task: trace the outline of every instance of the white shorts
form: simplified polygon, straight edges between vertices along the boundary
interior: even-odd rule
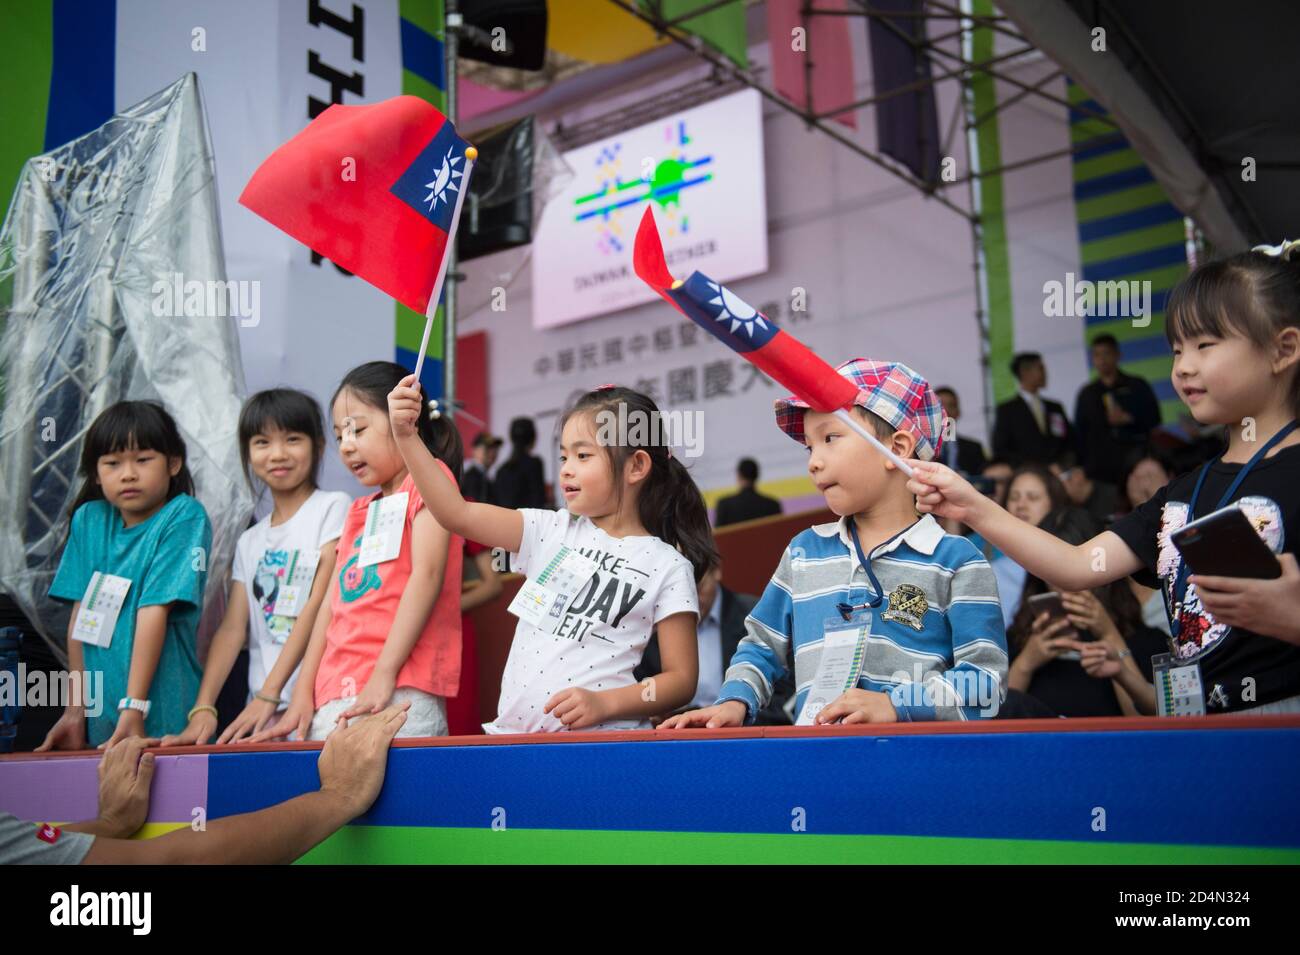
[[[448,732],[444,698],[409,687],[399,687],[394,692],[390,705],[411,702],[406,721],[397,734],[398,738],[446,736]],[[316,710],[309,731],[309,740],[324,740],[334,728],[341,714],[355,704],[357,697],[347,697],[329,701]]]

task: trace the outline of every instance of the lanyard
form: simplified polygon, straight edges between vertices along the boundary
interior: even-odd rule
[[[854,611],[878,607],[883,602],[884,596],[882,586],[874,574],[870,562],[863,551],[853,518],[850,516],[847,521],[851,538],[858,558],[866,573],[870,582],[867,588],[871,594],[866,603],[858,605],[843,602],[837,603],[837,610],[845,621],[849,621]],[[902,536],[915,527],[918,520],[873,549],[873,553]]]
[[[1260,448],[1254,454],[1238,473],[1220,499],[1214,510],[1222,509],[1231,501],[1246,477],[1256,464],[1264,458],[1269,451],[1296,429],[1300,422],[1293,420],[1277,432]],[[1176,636],[1180,628],[1181,611],[1187,587],[1188,568],[1186,562],[1180,558],[1179,568],[1175,580],[1173,613],[1171,617],[1171,629]],[[1196,515],[1195,508],[1207,475],[1213,462],[1207,462],[1200,471],[1188,506],[1188,521],[1194,520]]]

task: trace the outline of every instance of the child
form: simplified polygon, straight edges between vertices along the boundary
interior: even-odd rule
[[[138,400],[115,403],[96,418],[86,435],[79,465],[83,484],[74,505],[69,537],[50,591],[51,597],[73,602],[67,643],[70,672],[101,672],[103,680],[102,713],[88,716],[80,702],[72,701],[37,751],[105,745],[129,736],[157,737],[183,729],[186,708],[198,689],[200,670],[196,644],[212,531],[206,512],[193,495],[194,485],[186,464],[186,448],[173,418],[159,405]],[[111,628],[112,609],[103,603],[112,593],[120,594],[120,605]],[[93,609],[82,617],[82,604],[89,599]]]
[[[772,687],[786,672],[785,660],[794,657],[796,718],[819,723],[958,720],[995,715],[1005,692],[1007,648],[994,577],[989,565],[967,539],[944,533],[932,516],[918,517],[903,473],[837,416],[812,411],[807,404],[793,397],[776,401],[777,426],[809,449],[809,474],[840,521],[811,527],[797,535],[787,547],[776,572],[746,622],[747,633],[734,653],[716,704],[670,718],[660,728],[737,726],[751,723],[769,701]],[[859,388],[853,413],[899,456],[933,460],[941,443],[943,412],[928,383],[902,364],[853,359],[836,369]],[[847,622],[861,611],[869,612],[869,629],[856,686],[822,705],[815,696],[804,714],[827,646],[827,626]]]
[[[162,739],[162,746],[208,743],[217,727],[216,701],[247,638],[249,649],[249,696],[246,707],[218,738],[217,743],[238,741],[263,730],[287,704],[295,684],[295,676],[333,572],[337,541],[351,500],[345,493],[321,491],[317,486],[325,441],[319,406],[310,395],[284,388],[262,391],[247,399],[239,419],[239,442],[246,479],[253,488],[255,479],[272,492],[272,512],[239,536],[225,615],[209,649],[203,678],[184,733]]]
[[[1174,353],[1172,384],[1199,424],[1228,426],[1228,446],[1220,458],[1174,480],[1106,531],[1074,547],[1020,521],[975,492],[968,483],[944,467],[928,464],[918,467],[910,485],[922,510],[963,520],[1032,573],[1068,590],[1085,590],[1133,574],[1145,585],[1162,587],[1170,617],[1175,665],[1199,665],[1207,712],[1300,712],[1300,634],[1297,629],[1300,576],[1294,556],[1299,538],[1286,530],[1300,522],[1300,433],[1294,429],[1300,400],[1297,366],[1300,358],[1300,253],[1292,242],[1279,249],[1244,253],[1200,267],[1177,284],[1168,301],[1166,333]],[[1168,536],[1193,519],[1235,502],[1275,553],[1281,554],[1282,576],[1272,581],[1189,575]]]
[[[378,488],[378,493],[355,500],[349,509],[337,547],[336,570],[326,602],[318,614],[289,708],[276,725],[253,737],[254,741],[283,738],[296,731],[299,738],[324,739],[338,722],[379,711],[392,703],[411,703],[400,737],[438,736],[447,734],[445,697],[456,695],[461,661],[460,603],[463,540],[435,520],[409,475],[389,427],[385,397],[409,372],[393,362],[375,361],[354,368],[344,378],[331,402],[333,422],[342,460],[363,485]],[[422,412],[411,431],[430,455],[430,467],[454,481],[461,467],[462,448],[458,432],[448,420]]]
[[[649,728],[648,717],[683,705],[694,695],[698,673],[696,581],[716,558],[702,497],[683,465],[649,435],[658,435],[659,411],[651,399],[630,389],[608,386],[583,394],[562,419],[559,480],[567,506],[565,510],[513,509],[466,501],[415,439],[414,428],[422,402],[413,376],[403,380],[388,398],[397,444],[426,502],[441,523],[490,547],[510,550],[512,567],[523,572],[546,599],[547,614],[519,621],[503,676],[497,719],[483,727],[488,733],[524,733],[555,730]],[[657,628],[664,670],[641,685],[633,676],[653,629]]]

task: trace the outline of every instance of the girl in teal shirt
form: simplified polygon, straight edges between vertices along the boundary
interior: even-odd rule
[[[186,448],[174,420],[161,406],[151,402],[127,401],[112,405],[97,418],[87,433],[80,462],[83,485],[74,507],[69,537],[50,591],[51,597],[72,602],[67,641],[70,672],[84,674],[85,690],[80,699],[69,699],[63,715],[37,750],[86,748],[132,736],[156,737],[181,731],[187,723],[186,709],[198,690],[201,674],[196,642],[211,543],[211,526],[203,506],[192,496],[194,488],[186,463]],[[81,614],[83,601],[113,588],[126,588],[114,624],[95,625],[95,616]]]

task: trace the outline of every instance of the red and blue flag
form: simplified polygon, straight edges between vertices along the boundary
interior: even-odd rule
[[[858,393],[858,388],[797,339],[783,330],[724,286],[697,271],[684,281],[676,281],[668,269],[661,241],[651,209],[647,208],[639,225],[634,248],[634,267],[636,274],[683,314],[717,339],[787,388],[816,411],[825,412],[852,407]]]
[[[239,202],[297,240],[421,314],[430,313],[439,299],[475,152],[440,111],[420,97],[404,95],[366,106],[332,105],[261,164],[240,196]]]

